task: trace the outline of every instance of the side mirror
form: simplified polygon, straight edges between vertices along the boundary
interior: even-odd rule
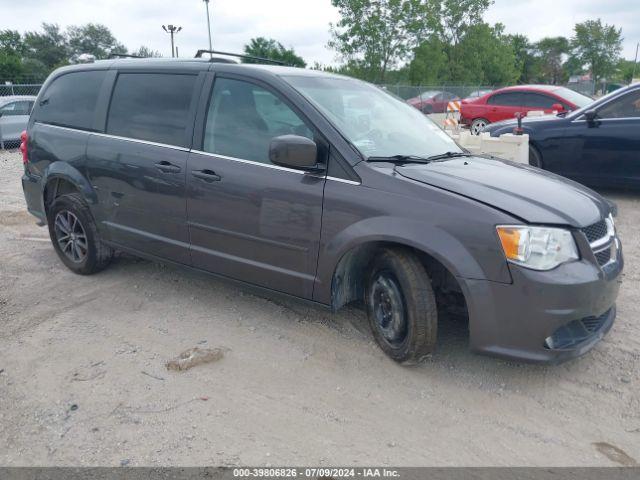
[[[594,123],[597,117],[597,111],[593,109],[591,109],[584,112],[584,116],[587,122],[591,124],[592,123]]]
[[[564,106],[562,104],[558,103],[554,103],[552,106],[552,110],[556,111],[557,112],[563,112],[566,110]]]
[[[283,135],[272,138],[269,148],[269,159],[273,164],[291,168],[312,170],[317,168],[318,149],[316,143],[308,138],[296,135]]]

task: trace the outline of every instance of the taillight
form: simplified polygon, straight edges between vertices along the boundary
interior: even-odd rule
[[[22,153],[23,164],[25,165],[29,162],[28,155],[27,147],[28,139],[28,135],[26,130],[21,133],[20,138],[21,142],[19,148]]]

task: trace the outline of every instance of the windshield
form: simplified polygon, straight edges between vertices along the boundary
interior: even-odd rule
[[[286,81],[318,108],[365,157],[375,156],[380,157],[399,155],[409,155],[423,157],[428,157],[449,152],[461,152],[460,147],[438,126],[415,108],[386,92],[368,83],[346,77],[310,76],[282,76]]]
[[[595,100],[585,95],[565,87],[562,87],[554,91],[555,94],[569,101],[574,104],[579,108],[582,108],[590,104]]]

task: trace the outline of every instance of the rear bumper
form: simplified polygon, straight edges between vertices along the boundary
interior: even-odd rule
[[[37,218],[41,222],[46,222],[46,215],[44,211],[42,200],[42,190],[40,184],[40,177],[39,177],[25,173],[22,177],[22,186],[28,211]]]
[[[479,353],[537,363],[559,363],[584,354],[596,345],[612,327],[616,314],[615,304],[620,286],[620,277],[624,263],[621,247],[617,253],[616,261],[603,268],[586,259],[566,264],[547,272],[538,272],[510,265],[513,281],[512,285],[480,280],[461,280],[467,301],[469,313],[470,342],[472,350]]]

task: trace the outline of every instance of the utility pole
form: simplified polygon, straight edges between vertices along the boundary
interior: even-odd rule
[[[209,50],[212,50],[212,37],[210,20],[209,5],[209,1],[211,0],[203,0],[206,6],[207,22],[208,34],[209,46]],[[210,58],[212,58],[212,53],[210,53]]]
[[[635,77],[636,68],[638,57],[638,51],[640,46],[640,42],[638,42],[637,45],[635,57],[633,71],[632,69],[631,83],[632,83]]]
[[[168,26],[162,25],[163,30],[171,35],[171,47],[172,59],[176,56],[175,52],[174,43],[174,34],[176,34],[183,29],[181,27],[169,24]]]

